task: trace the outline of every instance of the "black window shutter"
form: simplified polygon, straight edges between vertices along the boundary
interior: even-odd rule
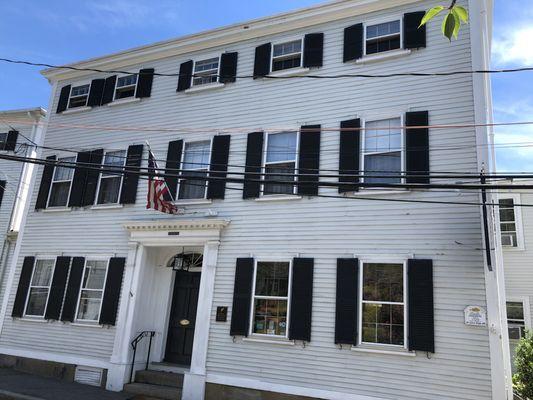
[[[180,65],[178,84],[177,90],[178,92],[186,90],[190,88],[191,86],[193,70],[193,62],[194,61],[190,60],[185,62]]]
[[[407,273],[408,279],[408,344],[409,350],[416,350],[435,353],[434,336],[434,315],[433,292],[433,265],[432,260],[426,259],[410,259],[408,262],[408,269]]]
[[[115,88],[117,76],[113,75],[105,79],[104,89],[103,91],[101,103],[103,105],[107,104],[112,102],[114,97]]]
[[[47,201],[53,176],[55,166],[47,163],[44,167],[37,199],[35,208],[36,210],[45,209],[47,205]],[[45,159],[50,162],[56,160],[56,156],[50,156]]]
[[[4,180],[0,180],[0,206],[1,206],[4,193],[7,182]]]
[[[71,85],[67,85],[61,88],[60,95],[57,108],[56,113],[60,113],[66,110],[68,106],[68,103],[71,89]]]
[[[73,257],[69,275],[63,307],[61,313],[61,321],[68,321],[72,322],[75,320],[75,316],[83,272],[85,264],[85,258],[81,257]]]
[[[122,189],[120,203],[123,204],[135,204],[138,186],[139,176],[142,159],[143,149],[143,145],[131,145],[128,149],[125,170],[122,185]]]
[[[222,83],[228,83],[235,82],[237,73],[238,53],[236,52],[232,52],[230,53],[223,53],[221,56],[220,76],[219,81]]]
[[[359,59],[363,57],[363,24],[361,23],[345,28],[344,33],[344,43],[343,62],[346,62]]]
[[[289,340],[300,340],[309,342],[311,338],[312,298],[313,300],[313,280],[314,258],[294,258],[292,269],[292,281],[290,307]]]
[[[230,139],[230,135],[218,135],[213,138],[209,177],[210,176],[218,179],[210,180],[208,181],[207,196],[208,199],[224,199],[225,195],[226,181],[229,157]]]
[[[358,280],[359,263],[357,258],[348,258],[344,259],[338,258],[337,263],[336,292],[335,334],[335,344],[346,344],[357,345],[358,316]]]
[[[138,81],[136,93],[136,98],[141,98],[150,97],[151,95],[152,86],[155,69],[153,68],[146,68],[139,71]]]
[[[304,38],[304,50],[303,67],[322,67],[323,63],[323,51],[324,33],[313,33],[311,34],[306,34]]]
[[[230,333],[231,336],[248,336],[249,325],[250,321],[250,313],[254,267],[254,258],[238,258],[236,264],[233,300]]]
[[[259,173],[261,172],[262,164],[262,157],[264,136],[263,132],[254,132],[248,134],[247,141],[245,175],[244,177],[245,181],[243,185],[243,199],[256,198],[260,196],[260,192],[261,186]]]
[[[12,317],[22,317],[23,315],[27,296],[31,278],[35,261],[35,257],[30,256],[24,258],[21,274],[19,280],[18,287],[16,295],[12,312]]]
[[[15,130],[10,130],[7,135],[7,139],[5,143],[4,150],[9,151],[15,151],[18,138],[19,132]]]
[[[422,128],[420,129],[406,129],[406,166],[407,174],[412,176],[405,178],[407,183],[430,183],[429,172],[429,128]],[[428,111],[421,111],[419,112],[410,112],[406,113],[406,126],[429,126],[429,116]],[[419,176],[413,176],[414,175],[421,175]]]
[[[61,308],[67,280],[71,259],[71,257],[59,256],[61,257],[57,257],[53,277],[45,313],[45,319],[54,320],[58,320],[60,316]]]
[[[90,152],[90,159],[89,161],[93,169],[87,170],[86,177],[86,181],[83,196],[82,202],[82,206],[86,206],[93,205],[95,201],[96,191],[100,172],[96,168],[101,166],[103,158],[103,149],[98,149]]]
[[[103,325],[115,325],[118,308],[123,277],[124,270],[126,259],[124,258],[111,258],[109,264],[106,281],[99,323]]]
[[[320,150],[321,125],[318,125],[301,126],[299,157],[299,161],[298,170],[300,175],[298,177],[298,195],[318,195],[319,187]]]
[[[267,75],[270,73],[271,55],[271,43],[267,43],[260,46],[256,47],[255,51],[254,70],[254,79],[256,79]]]
[[[68,206],[71,207],[81,207],[83,204],[84,191],[85,189],[88,170],[84,165],[90,162],[91,151],[87,151],[85,152],[81,152],[77,154],[76,162],[81,164],[81,165],[76,166],[73,178],[72,186]]]
[[[339,193],[349,192],[358,190],[359,177],[353,176],[359,174],[360,164],[360,130],[357,129],[361,127],[360,119],[341,121],[340,143],[339,160],[339,176],[340,174],[339,183],[344,183],[339,186]],[[353,131],[343,130],[353,128]],[[345,177],[342,175],[351,175]]]
[[[405,49],[426,48],[426,25],[424,25],[419,28],[420,23],[425,14],[424,10],[419,12],[416,12],[404,14],[403,31],[403,38],[404,42],[403,45]]]
[[[175,199],[177,194],[177,189],[179,170],[181,166],[181,162],[183,147],[183,140],[178,140],[169,142],[168,147],[166,163],[166,169],[165,173],[169,175],[164,177],[170,192]]]
[[[101,105],[104,88],[106,80],[104,79],[94,79],[91,83],[90,92],[88,97],[87,106],[93,107]]]

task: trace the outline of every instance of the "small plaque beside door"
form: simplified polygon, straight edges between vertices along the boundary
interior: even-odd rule
[[[227,320],[227,313],[228,307],[226,306],[219,306],[217,307],[216,318],[216,322],[226,322]]]
[[[187,319],[183,319],[179,321],[179,324],[182,326],[188,326],[190,323],[191,322]]]

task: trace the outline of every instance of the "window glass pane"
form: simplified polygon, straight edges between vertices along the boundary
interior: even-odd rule
[[[82,290],[80,296],[80,302],[78,310],[77,319],[97,321],[99,318],[99,313],[102,294],[102,291],[92,291]]]
[[[297,41],[288,42],[274,45],[273,54],[274,57],[277,57],[289,54],[301,52],[301,40],[295,40]]]
[[[111,152],[107,152],[105,155],[104,159],[104,163],[103,163],[105,167],[120,167],[124,166],[125,163],[126,153],[125,151],[115,151]],[[103,173],[103,175],[108,176],[121,175],[121,173]]]
[[[269,296],[284,297],[288,296],[289,265],[287,262],[258,262],[257,266],[256,283],[255,294],[258,295]]]
[[[54,181],[61,181],[68,180],[72,179],[73,174],[75,169],[64,167],[59,166],[54,169]],[[68,163],[75,163],[76,161],[76,157],[67,157],[65,158],[61,158],[57,161]]]
[[[403,264],[364,264],[363,285],[363,300],[372,301],[403,302]]]
[[[179,195],[178,199],[201,199],[205,197],[205,195],[207,184],[207,179],[192,179],[180,179]],[[207,171],[189,171],[185,173],[189,176],[207,177]]]
[[[119,199],[119,194],[122,182],[121,177],[101,177],[100,185],[97,204],[111,204],[118,203]]]
[[[78,86],[72,88],[71,93],[71,97],[75,96],[79,96],[86,95],[89,93],[89,89],[90,85],[88,84],[84,85]]]
[[[377,39],[373,39],[366,42],[366,54],[369,55],[381,52],[384,52],[401,48],[400,35],[399,35]]]
[[[366,122],[365,127],[365,145],[364,149],[365,153],[378,152],[401,151],[402,143],[401,129],[400,128],[402,119],[398,118],[383,120]]]
[[[501,239],[503,247],[504,246],[508,246],[517,247],[517,237],[516,233],[505,233],[504,235],[503,233]]]
[[[89,260],[86,265],[85,270],[82,287],[86,289],[103,289],[107,267],[107,261],[99,261]]]
[[[524,315],[523,304],[520,302],[507,302],[507,318],[509,319],[520,320],[524,320]]]
[[[403,305],[377,304],[373,304],[363,303],[363,324],[362,341],[365,342],[398,345],[404,345],[404,314]]]
[[[195,73],[200,72],[202,72],[214,70],[218,70],[219,58],[217,57],[213,58],[196,62],[195,65]]]
[[[287,300],[256,299],[254,310],[255,312],[253,326],[253,332],[258,334],[279,335],[284,336],[286,335],[287,321]]]
[[[190,142],[185,144],[185,148],[182,169],[208,169],[209,165],[210,141],[202,141],[198,142]]]
[[[48,295],[48,288],[31,288],[30,291],[26,312],[27,315],[40,316],[44,315],[46,303]]]
[[[272,69],[274,71],[284,70],[287,69],[300,67],[301,63],[301,55],[297,55],[289,58],[277,59],[273,60]]]
[[[503,222],[514,222],[515,220],[514,208],[500,208],[500,220]]]
[[[390,152],[392,153],[380,154],[365,155],[364,160],[365,177],[364,178],[364,182],[371,183],[401,183],[401,175],[400,177],[402,161],[401,160],[401,152]],[[397,175],[397,177],[372,177],[372,175]]]
[[[49,206],[51,207],[66,206],[67,204],[70,188],[70,181],[67,182],[53,183],[50,195],[49,202]]]
[[[501,226],[501,231],[504,232],[515,232],[516,230],[516,225],[513,223],[502,223]]]
[[[514,205],[514,201],[511,197],[510,199],[500,199],[499,202],[500,207],[513,207]]]
[[[31,283],[31,286],[49,286],[52,278],[53,268],[54,270],[55,260],[37,260],[35,266]]]
[[[297,132],[282,132],[268,135],[268,141],[266,162],[268,163],[272,162],[287,161],[295,161],[296,157],[297,136]]]
[[[275,174],[295,174],[295,162],[290,163],[270,164],[265,167],[265,173],[263,193],[264,195],[279,194],[294,194],[294,184],[284,183],[277,183],[282,182],[294,181],[294,176],[280,175]]]
[[[126,75],[128,76],[123,76],[118,78],[117,83],[117,88],[126,86],[135,85],[137,82],[137,75]]]
[[[7,141],[7,132],[4,132],[0,133],[0,150],[3,150]]]
[[[372,25],[367,27],[367,39],[371,39],[380,36],[395,34],[400,34],[400,20],[394,21]]]

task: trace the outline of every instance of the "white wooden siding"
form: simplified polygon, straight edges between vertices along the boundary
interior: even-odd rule
[[[462,309],[469,304],[486,305],[479,208],[473,206],[395,203],[364,200],[313,198],[281,202],[242,201],[241,185],[228,183],[225,200],[206,205],[188,206],[187,211],[214,210],[232,223],[223,232],[218,260],[213,308],[228,305],[230,321],[236,257],[300,256],[315,258],[312,339],[306,348],[233,341],[229,334],[229,323],[211,323],[207,374],[231,375],[273,382],[396,399],[491,399],[489,343],[487,329],[464,326]],[[101,106],[87,112],[65,115],[55,114],[61,86],[78,82],[60,82],[50,109],[52,113],[46,139],[46,146],[82,149],[124,149],[131,144],[149,141],[157,158],[165,159],[168,142],[180,138],[209,139],[213,133],[111,131],[57,127],[54,122],[82,124],[181,127],[217,129],[221,127],[250,127],[250,132],[265,127],[296,127],[313,123],[336,129],[342,120],[388,114],[393,116],[416,110],[429,110],[430,124],[474,123],[471,76],[462,75],[453,77],[354,79],[239,80],[220,89],[190,94],[176,93],[177,78],[155,77],[151,97],[136,103],[113,107]],[[337,257],[390,254],[434,259],[436,353],[427,358],[422,352],[413,358],[352,352],[348,349],[339,350],[334,344],[335,278]],[[238,75],[252,74],[255,46],[305,33],[324,32],[324,67],[311,73],[327,75],[350,73],[378,73],[462,70],[471,68],[468,25],[462,29],[458,40],[449,43],[442,35],[437,20],[428,25],[427,48],[404,57],[368,64],[342,63],[343,28],[366,19],[423,10],[436,4],[433,0],[302,30],[253,40],[128,68],[154,67],[159,73],[177,73],[181,62],[217,52],[239,51]],[[78,210],[62,212],[33,212],[37,190],[34,194],[15,279],[17,283],[23,256],[38,254],[92,255],[105,254],[128,255],[128,237],[121,224],[130,220],[177,218],[145,210],[146,182],[140,179],[136,205],[112,210]],[[9,317],[17,286],[13,286],[0,343],[1,347],[26,348],[75,356],[110,359],[116,329],[83,327],[57,322],[36,324]],[[430,131],[430,170],[476,172],[477,165],[474,129],[434,129]],[[339,132],[322,132],[320,169],[338,169]],[[385,198],[424,199],[478,202],[476,194],[412,192],[379,196]],[[234,133],[231,139],[229,164],[245,165],[246,134]],[[320,194],[338,195],[335,188],[320,188]],[[243,172],[243,168],[229,167],[230,171]],[[44,155],[59,154],[47,150]],[[90,74],[89,79],[103,76]]]

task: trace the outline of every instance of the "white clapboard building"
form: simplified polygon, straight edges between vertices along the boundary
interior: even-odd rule
[[[418,29],[422,15],[438,1],[390,0],[344,0],[196,34],[73,64],[77,69],[49,69],[42,72],[52,86],[43,158],[47,164],[38,168],[22,238],[6,277],[8,285],[0,317],[0,354],[21,364],[44,363],[70,379],[163,398],[210,399],[271,398],[295,399],[310,398],[365,400],[402,399],[503,399],[509,396],[509,357],[498,251],[484,251],[484,226],[479,193],[405,188],[401,184],[455,183],[458,179],[428,177],[439,172],[473,174],[492,169],[488,128],[466,126],[491,122],[490,84],[486,75],[472,74],[430,77],[411,76],[317,79],[304,77],[486,69],[489,65],[492,1],[459,1],[470,10],[470,22],[451,43],[442,36],[439,20]],[[173,216],[147,208],[149,145],[165,174],[166,183],[181,214]],[[464,127],[426,128],[427,125],[459,124]],[[489,211],[488,237],[496,237]]]

